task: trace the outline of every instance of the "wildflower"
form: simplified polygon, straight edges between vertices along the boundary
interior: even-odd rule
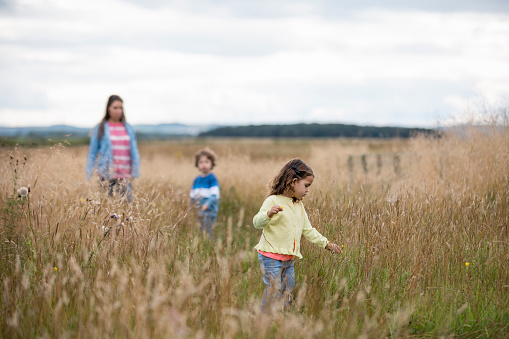
[[[53,271],[54,270],[56,272],[58,270],[57,267],[54,267]]]
[[[344,248],[346,246],[343,245],[340,247]]]
[[[26,187],[21,187],[21,188],[17,190],[18,196],[19,197],[24,197],[28,195],[29,191]]]
[[[466,262],[465,265],[466,266],[468,267],[470,264],[469,262]]]
[[[283,209],[284,211],[284,206],[280,206],[282,211]]]
[[[115,219],[116,221],[118,219],[118,215],[115,213],[114,212],[111,216],[111,218]]]
[[[85,199],[83,198],[81,198],[81,202],[85,202]]]

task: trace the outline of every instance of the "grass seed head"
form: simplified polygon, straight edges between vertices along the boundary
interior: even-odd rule
[[[29,191],[29,189],[25,187],[21,187],[21,188],[17,190],[18,197],[26,197],[28,195]]]

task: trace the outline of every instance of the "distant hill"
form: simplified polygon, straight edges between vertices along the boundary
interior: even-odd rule
[[[339,124],[320,124],[315,123],[311,124],[275,125],[259,125],[241,126],[221,127],[207,131],[202,132],[197,136],[202,137],[271,137],[276,138],[280,137],[289,138],[303,137],[314,138],[331,138],[335,137],[356,138],[392,138],[396,137],[403,138],[407,138],[419,133],[433,133],[435,130],[419,128],[385,127],[363,126]]]
[[[62,138],[70,134],[74,137],[86,137],[91,129],[89,128],[83,128],[64,125],[54,125],[56,126],[42,127],[35,126],[27,127],[0,127],[0,137],[36,138],[46,138],[57,137]]]
[[[220,127],[219,125],[189,125],[173,123],[171,124],[147,125],[135,125],[133,126],[139,138],[160,138],[180,136],[188,136],[192,137],[196,136],[200,133],[213,129]]]
[[[29,138],[36,139],[51,138],[60,139],[67,138],[71,139],[84,138],[88,138],[92,130],[92,127],[88,128],[77,127],[65,125],[56,125],[47,127],[30,126],[26,127],[0,127],[0,137],[15,138]],[[175,123],[173,124],[145,125],[133,125],[138,137],[142,139],[161,138],[182,137],[186,136],[193,137],[202,132],[219,127],[218,125],[188,125]]]

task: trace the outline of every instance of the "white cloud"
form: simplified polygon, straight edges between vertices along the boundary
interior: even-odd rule
[[[333,107],[316,107],[311,110],[311,114],[309,116],[307,120],[311,122],[325,122],[323,123],[341,121],[345,116],[344,112],[341,108]]]
[[[462,97],[455,95],[448,95],[443,98],[444,103],[448,104],[452,109],[454,114],[460,114],[466,110],[468,106],[469,102],[470,101]]]

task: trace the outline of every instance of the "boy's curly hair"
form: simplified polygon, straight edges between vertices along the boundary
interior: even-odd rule
[[[203,156],[206,156],[211,162],[212,164],[211,169],[215,168],[216,162],[215,163],[216,158],[215,153],[209,148],[207,146],[206,148],[199,150],[195,155],[195,167],[199,167],[198,166],[199,159]]]
[[[274,178],[268,185],[270,191],[269,195],[281,195],[285,193],[289,188],[294,178],[299,181],[309,176],[315,176],[312,170],[305,162],[300,159],[296,158],[291,160],[285,164]]]

